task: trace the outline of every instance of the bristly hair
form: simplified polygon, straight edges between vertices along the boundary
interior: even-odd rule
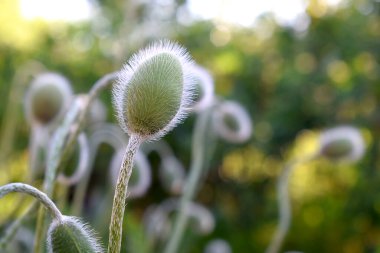
[[[104,248],[99,239],[96,232],[87,224],[80,219],[81,218],[70,216],[63,216],[63,218],[61,221],[55,220],[53,220],[49,228],[48,233],[47,243],[48,251],[50,253],[54,253],[53,251],[52,238],[52,232],[57,226],[67,224],[67,225],[71,225],[77,228],[81,233],[87,241],[90,246],[91,244],[91,248],[92,252],[97,253],[105,253]]]
[[[169,40],[161,40],[150,45],[134,54],[118,73],[118,77],[113,89],[113,101],[116,111],[118,120],[123,130],[130,135],[132,134],[126,123],[124,112],[124,107],[126,104],[125,98],[128,87],[132,78],[141,65],[158,54],[165,53],[172,55],[178,60],[181,66],[183,75],[183,88],[180,106],[176,114],[167,125],[154,134],[146,136],[139,136],[144,140],[157,140],[171,130],[185,118],[190,111],[190,107],[194,96],[194,80],[190,72],[193,64],[193,61],[185,48],[174,42],[170,42]]]

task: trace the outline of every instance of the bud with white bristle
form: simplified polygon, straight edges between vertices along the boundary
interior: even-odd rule
[[[124,131],[130,135],[129,141],[123,159],[116,186],[113,204],[110,228],[108,253],[119,253],[121,248],[122,228],[129,179],[132,173],[133,161],[136,153],[142,142],[160,138],[182,121],[189,112],[193,95],[193,82],[190,73],[192,62],[189,55],[185,49],[177,44],[167,41],[160,41],[135,54],[118,74],[117,82],[113,90],[113,100],[119,123]]]
[[[25,98],[25,109],[27,118],[32,124],[36,123],[40,125],[50,125],[60,119],[69,106],[72,99],[72,92],[70,82],[63,76],[56,73],[45,73],[37,76],[32,82]]]
[[[119,73],[117,81],[113,91],[114,99],[113,99],[119,122],[124,131],[131,135],[136,135],[145,140],[158,139],[177,125],[187,114],[192,101],[194,80],[192,80],[190,71],[193,63],[189,55],[185,49],[177,44],[167,41],[161,41],[151,45],[132,56],[128,62]]]
[[[95,233],[89,226],[84,223],[79,219],[75,217],[69,216],[63,216],[62,220],[54,220],[51,224],[48,231],[48,253],[64,253],[68,252],[73,253],[80,253],[84,252],[89,253],[102,253],[105,251],[100,243],[99,243]]]
[[[361,159],[364,154],[365,148],[364,140],[359,130],[356,128],[349,126],[340,126],[325,131],[321,134],[320,139],[320,147],[319,154],[329,159],[336,161],[356,161]]]

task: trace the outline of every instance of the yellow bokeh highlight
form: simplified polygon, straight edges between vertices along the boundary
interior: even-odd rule
[[[214,58],[214,62],[213,66],[216,74],[222,74],[226,75],[238,73],[241,69],[242,67],[239,55],[237,55],[237,53],[229,51],[220,54]]]
[[[262,180],[269,177],[273,177],[278,174],[279,169],[281,164],[275,159],[271,157],[266,155],[261,151],[254,147],[249,147],[240,149],[233,151],[225,156],[223,160],[222,166],[220,169],[220,173],[223,178],[240,182],[254,182]]]
[[[311,227],[317,227],[320,225],[324,218],[324,210],[319,206],[306,207],[302,214],[303,219],[308,226]]]
[[[310,0],[307,9],[309,15],[313,17],[318,18],[322,17],[327,13],[328,9],[328,4],[323,0]]]
[[[38,44],[43,36],[41,36],[46,30],[47,26],[46,23],[40,20],[30,21],[26,20],[21,16],[18,1],[12,0],[2,0],[0,3],[0,43],[8,46],[14,48],[22,50],[30,50],[35,48]]]
[[[309,130],[302,130],[297,136],[294,143],[294,147],[290,150],[290,158],[293,159],[297,159],[315,154],[318,150],[319,145],[318,140],[319,142],[319,135],[317,132]]]
[[[376,78],[377,73],[376,72],[376,64],[377,66],[376,59],[368,52],[363,52],[354,58],[354,66],[355,70],[362,74],[366,75],[368,78],[372,79]]]
[[[350,80],[351,76],[351,71],[347,63],[341,60],[334,60],[329,63],[327,67],[327,74],[330,79],[335,83],[337,87],[346,88],[350,88],[348,81]]]
[[[306,52],[304,52],[297,55],[295,61],[295,66],[298,72],[302,73],[303,74],[308,74],[315,70],[317,63],[315,58],[313,54]]]
[[[25,152],[16,154],[7,162],[1,165],[0,170],[0,185],[4,185],[13,182],[26,182],[26,176],[28,173],[27,169],[28,167],[28,154]],[[15,216],[20,215],[31,202],[31,197],[26,201],[20,202],[26,195],[14,193],[16,194],[10,194],[1,199],[0,200],[0,225],[11,215]]]

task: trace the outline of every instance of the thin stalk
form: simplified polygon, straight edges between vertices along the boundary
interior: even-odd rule
[[[53,218],[59,221],[63,220],[62,219],[62,215],[60,211],[46,194],[31,186],[26,184],[20,183],[11,183],[0,187],[0,198],[4,197],[6,194],[14,192],[26,193],[36,198],[40,203],[44,205],[47,210],[52,214]]]
[[[24,213],[13,222],[6,230],[3,236],[0,240],[0,252],[2,252],[2,250],[5,250],[6,245],[11,241],[16,234],[18,229],[22,225],[26,218],[30,216],[32,214],[34,214],[37,209],[38,203],[39,202],[35,200],[28,208],[26,212]]]
[[[140,137],[135,135],[131,135],[128,143],[119,174],[114,196],[112,211],[111,221],[109,229],[109,238],[108,253],[118,253],[120,252],[122,237],[122,228],[125,208],[125,204],[127,196],[127,189],[129,180],[132,173],[133,164],[135,155],[142,141]]]
[[[190,169],[190,173],[185,185],[182,197],[181,196],[179,212],[176,218],[173,231],[172,232],[168,243],[164,251],[166,253],[177,253],[182,237],[187,225],[188,221],[188,210],[190,203],[194,196],[197,189],[204,165],[205,157],[205,142],[208,124],[210,117],[210,110],[206,110],[206,111],[199,115],[196,124],[193,137],[192,157],[192,161]]]
[[[291,206],[288,189],[289,181],[290,176],[296,167],[301,164],[310,161],[315,158],[316,158],[317,154],[313,154],[302,159],[292,161],[286,164],[280,175],[278,179],[277,186],[277,198],[279,209],[279,224],[274,235],[270,244],[265,252],[268,253],[278,253],[280,250],[282,245],[290,226],[292,217]]]
[[[88,95],[84,96],[82,103],[79,108],[73,108],[68,113],[61,127],[57,129],[53,136],[52,147],[51,145],[47,159],[47,169],[44,181],[44,192],[50,197],[52,196],[57,174],[60,168],[62,168],[70,155],[80,132],[85,124],[87,114],[91,104],[101,91],[110,85],[112,80],[116,78],[117,72],[113,72],[105,75],[94,84]],[[44,209],[40,208],[38,215],[37,222],[34,246],[34,252],[36,253],[40,252],[43,235],[46,229],[45,222],[45,216]]]
[[[107,123],[95,128],[95,129],[90,137],[89,154],[89,159],[86,170],[85,174],[82,179],[80,183],[76,187],[74,193],[73,201],[72,214],[76,216],[80,216],[82,212],[85,195],[87,190],[96,156],[96,153],[101,143],[106,143],[110,145],[116,151],[123,147],[125,147],[127,143],[127,139],[125,133],[118,126],[111,124]]]

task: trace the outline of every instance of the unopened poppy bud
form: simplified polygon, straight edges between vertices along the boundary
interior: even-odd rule
[[[104,252],[104,251],[100,243],[98,242],[94,231],[76,217],[67,216],[63,216],[63,220],[54,220],[50,226],[48,233],[48,247],[49,253],[80,253],[84,252],[91,253],[100,253]]]
[[[54,73],[45,73],[36,77],[31,84],[31,86],[26,96],[25,107],[27,117],[30,122],[36,122],[42,125],[47,125],[61,117],[68,107],[72,97],[72,92],[69,81],[61,75]]]
[[[250,117],[247,111],[239,104],[235,102],[231,101],[225,101],[219,105],[213,115],[213,125],[215,130],[219,136],[228,141],[235,143],[240,143],[246,141],[251,137],[252,131],[252,122]]]
[[[134,55],[118,74],[118,79],[113,91],[115,105],[119,122],[123,129],[130,135],[135,135],[145,140],[157,139],[169,131],[183,119],[187,112],[186,110],[191,102],[192,96],[192,79],[189,73],[191,62],[190,57],[184,48],[177,44],[166,41],[161,41],[150,46]]]
[[[357,161],[363,156],[365,148],[364,142],[363,138],[358,129],[348,126],[342,126],[327,130],[321,134],[320,139],[320,154],[325,157],[332,160],[336,160]]]

